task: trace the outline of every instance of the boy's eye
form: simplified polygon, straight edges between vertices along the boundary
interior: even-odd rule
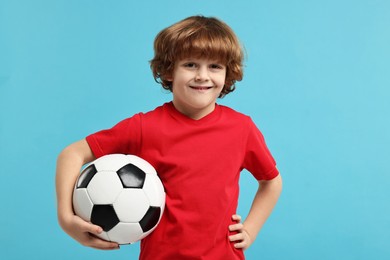
[[[222,65],[216,64],[212,64],[211,63],[210,68],[215,69],[221,69],[224,67]]]
[[[186,63],[185,62],[184,67],[192,68],[195,68],[196,66],[196,64],[192,62],[188,62],[190,63]]]

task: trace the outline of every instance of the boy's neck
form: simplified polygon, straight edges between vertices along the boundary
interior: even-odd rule
[[[192,108],[194,109],[188,108],[184,108],[177,105],[173,99],[172,103],[176,110],[182,114],[194,120],[199,120],[213,112],[215,109],[216,104],[214,102],[213,106],[209,106],[208,109],[203,109],[205,108],[200,109]]]

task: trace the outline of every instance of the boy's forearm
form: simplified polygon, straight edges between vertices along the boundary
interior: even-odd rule
[[[259,187],[254,199],[252,206],[248,215],[246,219],[243,224],[246,231],[250,237],[252,241],[254,241],[262,227],[271,213],[277,202],[281,192],[282,188],[282,180],[280,175],[269,181],[263,181],[259,182]]]
[[[77,162],[77,157],[71,153],[70,149],[66,148],[59,156],[57,161],[56,178],[56,186],[57,200],[58,214],[60,218],[61,212],[71,212],[72,208],[71,200],[72,196],[72,190],[73,184],[77,175],[76,175],[81,167],[79,162]]]
[[[85,148],[85,141],[83,140],[70,145],[62,151],[58,157],[57,163],[56,174],[56,182],[57,204],[59,221],[61,222],[66,215],[67,214],[73,213],[72,200],[72,196],[74,184],[82,166],[89,160],[92,160],[93,158],[92,154]]]

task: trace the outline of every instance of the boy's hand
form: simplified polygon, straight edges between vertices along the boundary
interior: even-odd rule
[[[229,226],[229,231],[232,232],[236,232],[236,234],[232,235],[229,236],[229,240],[234,243],[234,247],[238,249],[242,249],[244,250],[248,248],[252,243],[253,242],[248,233],[245,229],[243,224],[241,222],[241,216],[237,215],[232,215],[232,219],[237,222],[237,224],[233,224]]]
[[[102,228],[98,226],[85,221],[79,217],[73,214],[68,220],[64,221],[60,221],[62,228],[72,237],[80,243],[85,246],[103,250],[108,250],[119,249],[119,245],[116,243],[103,240],[95,236],[102,232]]]

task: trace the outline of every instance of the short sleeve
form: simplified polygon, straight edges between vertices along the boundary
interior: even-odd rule
[[[98,158],[104,155],[117,153],[126,154],[138,154],[140,149],[141,131],[141,114],[137,114],[132,117],[126,119],[120,122],[111,128],[94,133],[86,137],[87,142],[96,158]]]
[[[279,173],[276,167],[276,163],[266,144],[265,140],[261,132],[256,126],[250,118],[249,131],[246,142],[246,149],[244,161],[244,168],[248,170],[257,180],[270,180],[276,177]]]

